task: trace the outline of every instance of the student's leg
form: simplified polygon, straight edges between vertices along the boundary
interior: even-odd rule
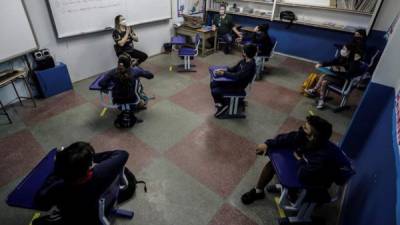
[[[275,171],[273,167],[271,162],[268,162],[264,168],[263,169],[257,183],[256,187],[252,189],[248,192],[242,195],[241,199],[244,205],[245,204],[250,204],[257,200],[265,198],[265,196],[264,189],[273,178],[275,174]]]
[[[133,58],[137,59],[138,61],[137,65],[139,65],[143,62],[148,58],[147,54],[143,52],[136,49],[131,49],[129,52],[130,56]]]
[[[233,43],[233,37],[231,33],[226,33],[228,34],[223,35],[223,38],[226,43],[227,43],[224,48],[224,53],[228,54],[229,53],[230,53]]]
[[[260,79],[261,77],[261,73],[263,65],[262,62],[262,57],[257,56],[255,57],[256,69],[256,79]]]

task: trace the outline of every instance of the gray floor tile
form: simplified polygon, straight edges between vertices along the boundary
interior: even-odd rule
[[[276,134],[280,127],[284,122],[288,115],[283,113],[272,110],[257,103],[250,101],[246,111],[247,119],[225,120],[212,119],[218,125],[230,130],[235,133],[244,137],[256,143],[264,142],[266,138],[273,138]]]
[[[128,222],[120,220],[118,224],[140,224],[163,225],[207,225],[224,201],[216,194],[183,172],[165,159],[156,160],[136,176],[147,181],[148,191],[146,194],[139,184],[135,198],[123,205],[124,208],[129,208],[135,210],[136,216],[133,220]]]
[[[21,180],[21,178],[12,182],[5,186],[1,187],[0,188],[0,218],[1,224],[8,225],[28,225],[31,220],[33,216],[34,212],[33,210],[24,209],[15,207],[7,206],[6,201],[7,197],[12,190],[18,185]]]
[[[137,125],[131,130],[134,134],[147,144],[157,150],[163,152],[175,144],[195,128],[200,125],[203,120],[201,117],[167,100],[160,101],[148,110],[144,111],[137,116],[144,120],[144,122]]]
[[[109,111],[103,118],[99,116],[101,110],[90,103],[87,103],[74,108],[38,124],[31,128],[31,132],[44,149],[50,149],[54,147],[67,146],[72,143],[78,141],[88,141],[92,136],[113,126],[113,121],[116,115],[113,111]]]
[[[227,201],[236,207],[246,215],[253,220],[259,224],[272,225],[277,225],[277,218],[278,212],[276,206],[274,202],[274,196],[267,194],[265,199],[257,201],[250,205],[246,205],[242,204],[240,199],[242,195],[251,189],[254,188],[257,182],[258,178],[261,173],[262,169],[269,160],[265,157],[258,157],[253,167],[247,173]]]
[[[16,112],[16,109],[13,107],[8,107],[7,110],[7,112],[11,118],[12,122],[11,125],[9,122],[6,116],[2,115],[0,115],[0,138],[2,138],[22,130],[26,128],[25,124],[24,123],[21,118],[20,118]],[[29,107],[31,106],[26,106]]]

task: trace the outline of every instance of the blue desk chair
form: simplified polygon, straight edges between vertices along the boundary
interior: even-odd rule
[[[355,173],[350,160],[335,144],[329,142],[329,147],[335,151],[335,156],[337,161],[341,166],[342,176],[334,181],[339,187],[335,196],[331,197],[326,189],[318,189],[314,187],[307,187],[298,179],[298,164],[293,155],[293,150],[289,149],[269,149],[268,154],[277,175],[278,181],[282,188],[282,191],[278,203],[281,209],[295,215],[280,220],[280,224],[303,224],[312,222],[311,216],[316,206],[321,204],[334,202],[339,199],[346,184]],[[300,189],[301,191],[295,203],[291,204],[288,198],[289,189]],[[317,189],[318,193],[318,198],[314,194]]]
[[[38,193],[47,179],[54,171],[54,161],[57,149],[53,148],[38,164],[17,186],[8,196],[6,201],[9,206],[17,207],[42,211],[48,211],[49,209],[40,208],[35,201],[36,193]],[[103,225],[109,225],[111,218],[120,217],[132,219],[134,214],[133,211],[130,211],[119,209],[115,202],[118,198],[119,190],[127,185],[126,179],[122,172],[101,196],[99,200],[99,219]]]
[[[193,48],[188,48],[184,47],[179,49],[178,56],[183,57],[184,63],[183,65],[179,65],[178,67],[183,67],[183,69],[182,70],[178,70],[178,72],[195,72],[197,71],[190,69],[193,67],[195,67],[195,65],[192,65],[190,61],[191,59],[198,55],[200,42],[200,35],[198,34],[196,34],[194,43],[195,47]]]
[[[224,93],[223,97],[229,102],[229,106],[228,111],[225,115],[220,117],[220,118],[225,119],[246,118],[246,115],[244,114],[245,108],[244,99],[249,96],[250,96],[251,91],[251,87],[254,82],[256,77],[254,73],[252,80],[248,85],[244,91],[232,92],[232,91]],[[233,81],[229,79],[224,77],[219,77],[214,74],[214,72],[218,69],[225,69],[228,67],[226,66],[211,66],[210,68],[209,66],[210,79],[213,80],[221,82],[231,82]],[[242,110],[239,109],[242,104],[243,106]]]

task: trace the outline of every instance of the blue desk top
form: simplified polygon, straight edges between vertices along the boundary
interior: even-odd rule
[[[54,167],[54,161],[56,154],[57,149],[52,149],[39,163],[20,183],[8,196],[7,200],[7,204],[11,206],[25,208],[29,209],[42,210],[36,206],[34,201],[36,194],[41,188],[49,175],[53,173]]]
[[[293,154],[293,150],[287,149],[271,149],[268,151],[268,155],[272,163],[276,173],[278,179],[280,184],[284,187],[289,188],[302,188],[303,186],[298,177],[298,169],[299,169],[297,160],[295,159]]]

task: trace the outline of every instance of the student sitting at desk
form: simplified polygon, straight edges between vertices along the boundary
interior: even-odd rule
[[[132,27],[127,25],[126,19],[121,15],[119,15],[115,17],[115,28],[112,34],[114,40],[116,44],[116,48],[117,54],[118,56],[123,53],[127,53],[133,58],[137,60],[137,65],[141,64],[143,62],[148,58],[147,54],[138,50],[134,48],[133,41],[138,42],[138,38],[137,34],[133,31]]]
[[[328,85],[334,83],[341,86],[345,83],[346,79],[350,79],[360,73],[361,65],[361,57],[359,53],[355,51],[355,46],[351,44],[345,44],[340,51],[340,55],[331,61],[319,63],[315,66],[318,70],[324,73],[319,79],[315,87],[310,89],[306,89],[305,92],[311,96],[315,96],[318,89],[320,98],[317,104],[317,109],[323,109],[325,102],[325,94]]]
[[[252,81],[254,77],[255,73],[255,64],[254,57],[256,53],[257,49],[255,45],[249,44],[251,45],[245,45],[242,53],[243,59],[237,63],[234,67],[229,68],[225,70],[221,69],[216,71],[214,75],[227,78],[232,80],[230,81],[217,81],[213,80],[210,84],[211,91],[217,110],[215,114],[216,118],[220,116],[228,109],[228,105],[223,98],[223,94],[227,92],[236,92],[243,91]]]
[[[212,21],[212,30],[217,32],[218,39],[222,39],[226,44],[224,47],[224,53],[226,54],[230,53],[234,40],[233,36],[232,31],[241,39],[242,35],[235,26],[234,27],[233,21],[231,16],[226,14],[226,5],[221,3],[220,7],[219,14],[214,16],[213,20]],[[209,40],[213,40],[215,39],[211,39]],[[214,45],[214,43],[211,44]]]
[[[54,175],[49,177],[36,197],[36,201],[41,208],[49,208],[53,206],[57,206],[59,212],[50,216],[41,217],[33,221],[33,225],[61,225],[84,224],[93,225],[100,224],[99,217],[98,201],[102,194],[122,172],[128,159],[129,155],[126,151],[120,150],[96,153],[90,144],[83,142],[77,142],[56,153]],[[133,196],[133,184],[129,182],[131,180],[130,173],[125,170],[125,174],[128,178],[128,187],[120,191],[118,203],[125,201]]]
[[[132,103],[136,99],[140,99],[140,103],[137,105],[137,109],[146,109],[146,101],[142,98],[145,97],[142,93],[143,88],[140,82],[139,77],[144,77],[148,79],[151,79],[155,76],[149,72],[145,71],[139,74],[135,74],[132,70],[131,65],[131,57],[126,54],[121,54],[118,59],[118,65],[117,69],[111,71],[99,82],[99,86],[106,90],[112,82],[114,85],[112,90],[113,104],[121,104]]]
[[[299,166],[298,173],[299,179],[304,185],[309,186],[328,188],[333,181],[333,175],[339,166],[336,163],[333,150],[327,147],[332,133],[332,125],[325,120],[317,116],[308,116],[307,121],[299,130],[284,134],[279,135],[275,138],[266,140],[265,143],[258,145],[256,149],[256,154],[261,155],[267,155],[268,151],[283,148],[288,148],[293,149],[293,155],[298,160]],[[276,173],[270,160],[263,169],[256,186],[246,193],[242,195],[241,199],[244,205],[250,204],[257,200],[265,198],[264,188],[267,187],[267,192],[280,192],[275,185],[267,186]],[[293,201],[296,200],[297,190],[292,190],[289,196]]]

